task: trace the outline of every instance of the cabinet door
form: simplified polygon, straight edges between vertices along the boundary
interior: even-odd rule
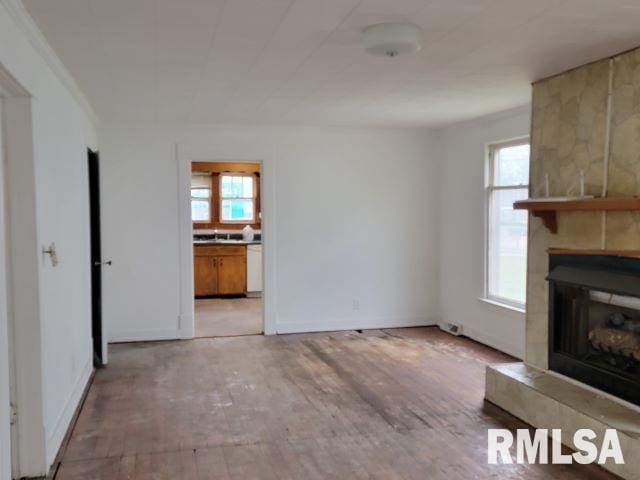
[[[206,296],[218,294],[218,284],[217,261],[217,257],[207,256],[194,256],[194,290],[195,296]]]
[[[222,257],[217,257],[218,263],[218,294],[242,294],[246,292],[246,256],[226,256]]]

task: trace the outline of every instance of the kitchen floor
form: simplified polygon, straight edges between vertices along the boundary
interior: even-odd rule
[[[196,337],[220,337],[263,334],[262,298],[213,298],[211,299],[195,299],[195,329]]]

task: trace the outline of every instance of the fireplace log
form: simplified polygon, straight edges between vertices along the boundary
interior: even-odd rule
[[[640,336],[633,332],[620,329],[599,327],[589,331],[589,340],[594,348],[637,360],[640,361]]]

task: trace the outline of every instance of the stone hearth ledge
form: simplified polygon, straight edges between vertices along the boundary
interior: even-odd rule
[[[575,431],[581,428],[590,428],[597,434],[599,442],[607,428],[613,428],[617,430],[625,461],[625,465],[617,465],[610,460],[602,467],[626,480],[640,480],[640,407],[615,399],[608,395],[568,378],[520,362],[515,363],[487,366],[485,398],[534,427],[547,429],[560,428],[563,434],[563,441],[571,441]]]

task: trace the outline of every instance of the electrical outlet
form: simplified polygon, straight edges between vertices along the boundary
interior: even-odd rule
[[[354,311],[358,311],[360,308],[360,301],[357,299],[353,299],[352,303],[352,307]]]

